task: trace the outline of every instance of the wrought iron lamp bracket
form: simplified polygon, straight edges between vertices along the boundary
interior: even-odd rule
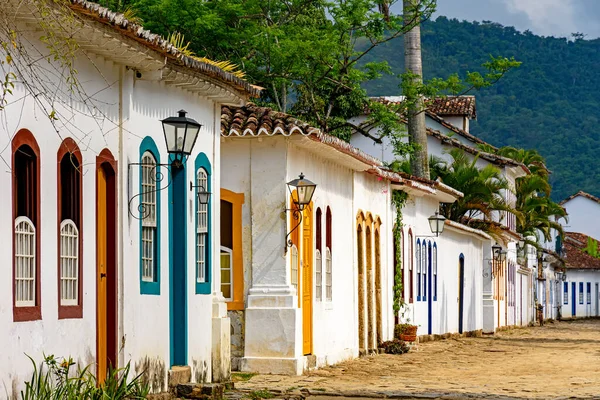
[[[154,193],[158,193],[166,189],[171,185],[172,181],[169,177],[170,168],[179,168],[175,161],[173,164],[156,164],[134,163],[128,164],[128,168],[146,166],[152,165],[153,172],[150,174],[150,178],[156,185],[156,189],[149,191],[143,191],[131,197],[128,203],[128,212],[134,219],[142,220],[148,217],[150,213],[150,209],[142,202],[139,203],[137,207],[137,214],[132,207],[135,199],[140,198],[147,194]],[[167,181],[165,185],[159,186],[165,179],[166,176]],[[167,170],[163,173],[163,168]]]
[[[293,207],[295,208],[285,209],[283,211],[284,215],[287,215],[287,212],[291,212],[294,219],[298,221],[298,223],[286,234],[285,241],[286,245],[285,246],[285,251],[287,254],[287,248],[291,248],[293,245],[293,243],[289,236],[300,226],[301,222],[302,224],[303,212],[297,207]]]

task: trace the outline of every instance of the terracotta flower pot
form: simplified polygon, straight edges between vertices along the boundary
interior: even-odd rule
[[[416,341],[417,332],[418,326],[410,325],[412,326],[407,326],[404,330],[404,332],[400,335],[400,339],[407,342],[412,342]]]

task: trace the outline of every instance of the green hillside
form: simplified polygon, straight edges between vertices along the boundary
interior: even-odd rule
[[[600,196],[600,165],[598,161],[600,148],[600,39],[568,41],[560,38],[537,36],[528,31],[521,33],[512,28],[489,22],[479,23],[462,22],[441,17],[434,22],[428,22],[423,27],[423,62],[425,78],[446,77],[455,71],[462,75],[467,71],[474,71],[492,55],[513,56],[524,64],[517,70],[512,71],[495,86],[476,93],[478,121],[472,121],[472,133],[497,146],[510,145],[536,149],[546,158],[548,166],[552,171],[553,198],[559,200],[581,189]],[[403,71],[403,59],[402,38],[375,50],[370,59],[387,59],[396,74]],[[398,95],[398,77],[386,76],[366,86],[371,96]]]

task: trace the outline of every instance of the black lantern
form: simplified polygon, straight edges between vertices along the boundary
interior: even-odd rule
[[[287,183],[288,189],[291,195],[293,203],[292,207],[289,209],[285,208],[284,212],[291,211],[293,218],[299,222],[287,233],[285,250],[287,253],[287,248],[294,245],[289,237],[293,231],[299,227],[302,221],[302,212],[306,206],[310,203],[316,188],[316,184],[306,179],[303,173],[301,173],[298,178]],[[296,190],[296,197],[294,197],[293,190]]]
[[[446,218],[445,217],[441,215],[436,211],[433,215],[428,218],[429,223],[432,234],[433,233],[438,237],[443,231],[444,230],[445,222]]]
[[[302,211],[306,205],[310,204],[313,195],[317,185],[306,179],[302,172],[298,178],[291,181],[287,183],[288,189],[292,195],[292,198],[298,210]],[[297,193],[297,198],[293,198],[293,190],[295,189]]]
[[[206,188],[204,186],[200,185],[195,185],[194,186],[192,182],[190,182],[190,191],[193,191],[194,188],[197,188],[197,195],[199,204],[205,205],[208,204],[209,200],[210,200],[211,192],[208,192]]]
[[[173,164],[179,166],[183,164],[184,159],[190,155],[197,138],[200,129],[202,125],[190,118],[186,118],[187,111],[180,110],[177,117],[169,117],[161,121],[162,122],[166,145],[168,153],[174,155]]]
[[[507,253],[505,250],[503,250],[501,246],[496,243],[496,244],[492,246],[492,252],[494,260],[501,263],[505,261]]]

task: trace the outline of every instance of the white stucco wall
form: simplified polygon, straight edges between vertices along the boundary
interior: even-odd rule
[[[186,183],[195,180],[193,167],[195,156],[201,151],[207,154],[212,166],[212,215],[218,215],[220,185],[219,168],[220,141],[216,140],[220,119],[220,107],[207,99],[158,82],[136,80],[133,72],[104,59],[88,54],[77,59],[75,65],[83,92],[92,95],[89,101],[98,107],[93,109],[72,99],[63,98],[56,104],[58,135],[41,109],[33,101],[18,84],[13,97],[19,100],[10,104],[3,113],[0,142],[1,156],[9,166],[0,177],[0,185],[7,189],[0,196],[0,234],[9,248],[13,235],[11,179],[10,166],[11,155],[10,140],[19,129],[28,129],[33,133],[40,148],[41,225],[38,234],[41,238],[40,267],[42,320],[27,322],[12,322],[12,268],[0,269],[0,334],[0,338],[12,344],[0,354],[0,394],[22,388],[22,383],[31,376],[32,366],[25,353],[40,362],[43,353],[71,357],[82,366],[93,365],[96,358],[96,157],[105,147],[111,151],[118,163],[117,194],[120,203],[117,211],[118,251],[118,328],[119,366],[131,361],[133,369],[138,373],[151,367],[162,387],[154,387],[155,391],[165,390],[169,361],[169,285],[168,190],[161,191],[161,295],[140,295],[139,238],[139,222],[127,213],[128,200],[139,192],[139,167],[128,168],[128,163],[139,163],[139,144],[144,137],[151,136],[160,152],[160,162],[168,162],[160,120],[183,108],[203,126],[188,165]],[[83,262],[83,318],[58,320],[57,279],[57,152],[62,139],[71,136],[78,144],[83,156],[82,176],[83,206],[82,210]],[[192,379],[209,381],[211,377],[211,319],[213,315],[213,295],[199,295],[195,294],[194,197],[186,188],[188,208],[187,239],[188,363],[193,366]],[[219,254],[219,223],[213,216],[213,254]],[[12,251],[0,252],[2,265],[12,266]],[[220,288],[219,268],[213,268],[213,288]],[[63,105],[71,103],[73,110]]]
[[[590,217],[600,214],[600,204],[599,204],[592,200],[582,196],[578,196],[563,204],[563,206],[566,210],[568,215],[568,222],[563,222],[569,232],[575,232],[582,233],[596,239],[600,239],[600,226],[595,218]]]
[[[417,240],[437,245],[437,260],[438,264],[437,273],[437,300],[432,301],[432,321],[431,330],[429,329],[428,302],[431,293],[427,293],[427,301],[418,300],[416,253],[413,257],[413,264],[415,269],[413,273],[414,302],[407,305],[408,311],[405,315],[405,320],[408,316],[414,324],[419,325],[418,334],[433,334],[454,333],[459,331],[459,256],[463,255],[465,260],[464,277],[463,332],[472,331],[482,329],[482,320],[483,256],[485,239],[480,239],[470,233],[447,227],[439,237],[431,237],[431,232],[427,218],[439,208],[436,199],[425,197],[414,197],[410,196],[403,210],[405,256],[404,257],[405,278],[406,282],[404,288],[406,299],[409,299],[408,244],[408,233],[410,228],[413,235],[413,253],[415,253]],[[427,280],[431,279],[428,274]]]
[[[575,297],[576,312],[575,317],[581,317],[600,316],[598,294],[600,283],[600,270],[567,269],[567,278],[566,282],[560,282],[560,294],[561,314],[563,318],[573,317],[572,308],[572,284],[575,283],[576,296]],[[587,282],[591,283],[591,302],[587,305]],[[583,283],[583,304],[580,304],[579,299],[580,289],[578,284]],[[565,298],[564,284],[568,282],[568,291],[567,302],[565,302]]]

